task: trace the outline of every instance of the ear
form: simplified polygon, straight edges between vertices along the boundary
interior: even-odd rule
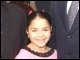
[[[51,27],[51,32],[52,30],[52,25]]]
[[[51,25],[51,34],[53,30],[52,26]]]
[[[26,29],[26,33],[29,38],[29,34],[27,30]]]
[[[52,25],[51,28],[52,30]]]
[[[26,33],[28,36],[28,31],[26,29]]]

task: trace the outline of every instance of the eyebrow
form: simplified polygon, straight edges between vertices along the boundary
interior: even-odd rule
[[[36,29],[38,28],[33,27],[30,29]],[[44,27],[44,29],[46,28],[50,28],[48,27]]]

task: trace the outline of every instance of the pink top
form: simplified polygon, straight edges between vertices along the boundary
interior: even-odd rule
[[[21,49],[20,51],[15,58],[16,59],[57,59],[57,52],[54,48],[54,51],[50,56],[46,57],[41,57],[36,55],[25,49]]]

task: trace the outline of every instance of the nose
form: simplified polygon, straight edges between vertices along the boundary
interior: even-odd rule
[[[41,31],[39,31],[38,36],[38,37],[42,38],[40,37],[43,37],[43,32]]]

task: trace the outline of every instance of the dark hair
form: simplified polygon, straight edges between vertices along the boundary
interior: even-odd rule
[[[34,19],[38,16],[47,20],[50,26],[52,26],[51,23],[51,17],[49,16],[50,15],[45,12],[39,11],[34,11],[29,15],[28,15],[27,19],[28,17],[27,22],[26,24],[27,30],[29,26],[33,19]]]
[[[45,12],[39,11],[34,11],[29,15],[28,15],[26,23],[26,27],[27,31],[30,24],[33,20],[34,19],[38,16],[47,20],[50,26],[52,26],[51,22],[51,18],[49,14]],[[27,40],[27,44],[31,43],[30,42],[29,37]]]

